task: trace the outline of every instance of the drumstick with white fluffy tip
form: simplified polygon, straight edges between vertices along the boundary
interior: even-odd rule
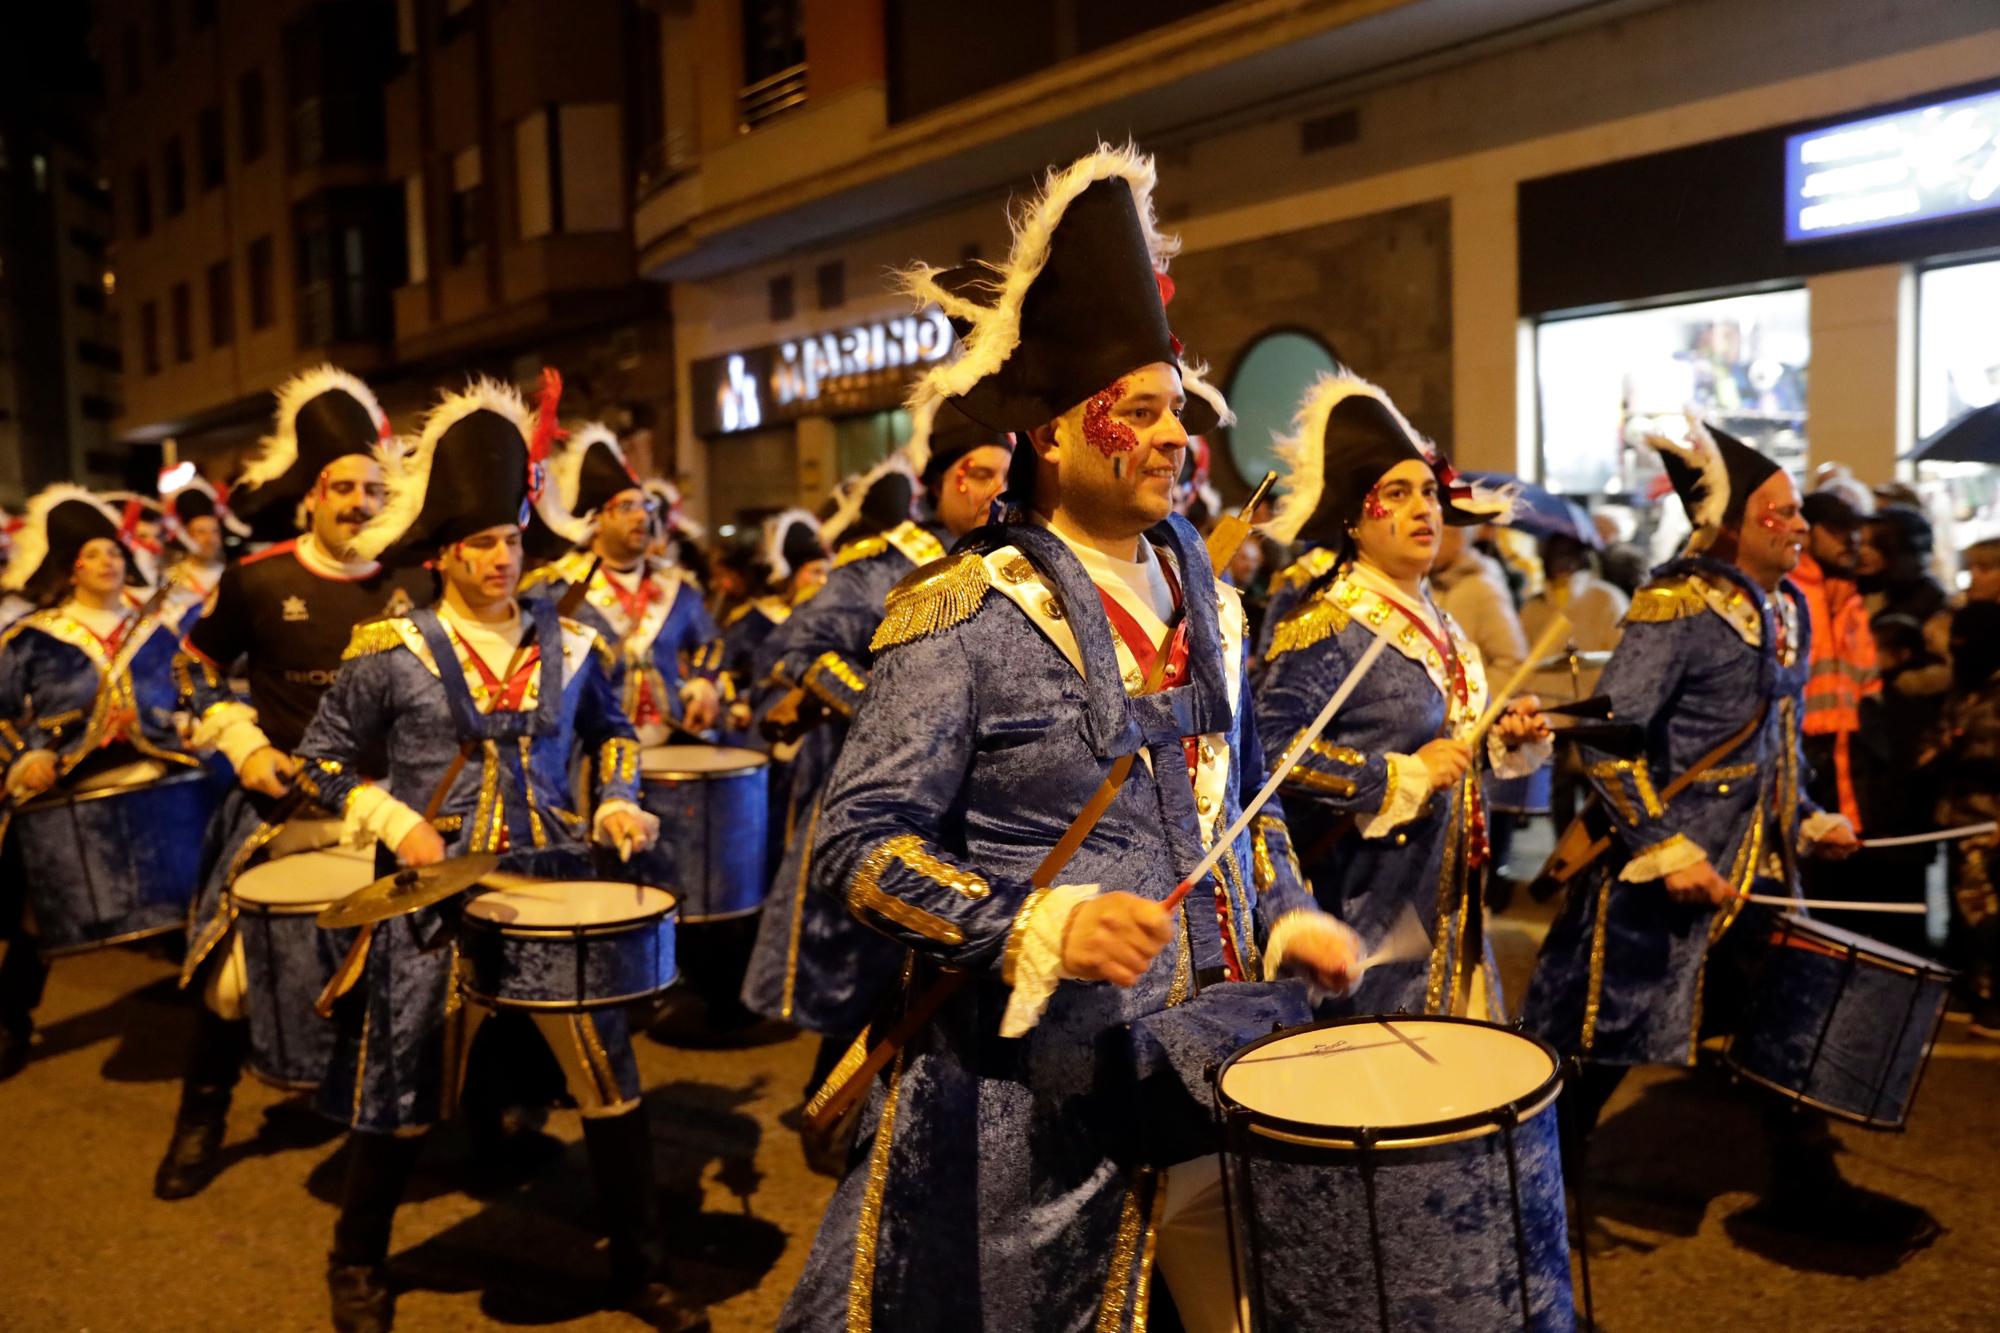
[[[1161,904],[1169,914],[1177,908],[1195,884],[1203,881],[1270,799],[1312,743],[1317,739],[1387,646],[1387,638],[1377,636],[1306,730],[1294,741],[1262,788],[1222,836],[1216,839],[1202,860]]]

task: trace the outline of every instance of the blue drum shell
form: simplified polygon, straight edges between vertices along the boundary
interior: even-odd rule
[[[1553,1099],[1513,1130],[1514,1163],[1511,1172],[1504,1130],[1424,1147],[1357,1149],[1332,1150],[1272,1140],[1233,1124],[1224,1168],[1229,1172],[1232,1218],[1255,1328],[1266,1330],[1351,1330],[1357,1328],[1488,1333],[1520,1329],[1564,1333],[1576,1327],[1555,1104]],[[1516,1173],[1527,1264],[1529,1317],[1524,1321],[1514,1212]],[[1300,1229],[1310,1226],[1310,1242],[1301,1243]]]
[[[671,985],[677,977],[675,950],[676,910],[670,909],[638,921],[587,927],[553,927],[498,923],[466,914],[460,922],[458,943],[464,988],[473,998],[498,1008],[576,1012],[623,1005],[654,995]]]
[[[237,901],[236,929],[242,935],[251,1044],[248,1067],[261,1081],[286,1090],[306,1090],[316,1087],[323,1077],[333,1049],[336,1027],[316,1014],[313,1005],[346,952],[354,932],[322,930],[315,922],[316,909],[282,912]]]
[[[206,768],[178,771],[144,785],[41,798],[20,808],[9,827],[27,875],[42,952],[52,957],[182,929],[200,878],[203,833],[221,797],[221,787]]]
[[[1829,1113],[1872,1128],[1900,1128],[1906,1120],[1946,1000],[1948,976],[1941,968],[1922,971],[1774,943],[1727,1053],[1727,1061],[1739,1074]]]
[[[762,764],[732,772],[644,778],[640,804],[661,821],[660,836],[654,847],[635,855],[627,871],[633,879],[670,888],[680,900],[680,917],[687,924],[741,917],[760,909],[768,887],[767,840],[769,768]]]

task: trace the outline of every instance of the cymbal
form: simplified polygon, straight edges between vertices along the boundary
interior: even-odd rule
[[[451,858],[424,867],[405,867],[358,890],[320,911],[316,922],[323,928],[343,928],[375,923],[437,904],[477,885],[496,871],[499,857],[491,854],[478,854]]]
[[[1534,670],[1541,671],[1567,669],[1573,658],[1580,668],[1601,668],[1610,662],[1613,653],[1608,650],[1591,650],[1573,654],[1563,653],[1544,658],[1535,663]]]

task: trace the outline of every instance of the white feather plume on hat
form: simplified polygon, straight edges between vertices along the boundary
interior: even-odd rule
[[[783,550],[786,532],[796,523],[802,523],[824,542],[821,525],[813,514],[803,508],[791,508],[766,519],[763,526],[761,557],[769,572],[769,581],[774,586],[780,586],[789,579],[794,571]]]
[[[235,484],[239,488],[254,488],[282,476],[297,460],[296,420],[302,407],[329,390],[341,390],[361,403],[377,425],[378,433],[386,433],[387,418],[371,390],[357,377],[328,363],[304,371],[283,382],[275,391],[277,403],[273,432],[261,438],[259,451],[249,459]],[[379,443],[373,451],[380,455]]]
[[[87,504],[99,511],[114,531],[120,526],[120,515],[99,497],[85,488],[69,483],[54,483],[29,499],[20,525],[13,535],[12,544],[4,571],[0,573],[0,590],[20,592],[38,571],[49,554],[47,518],[57,506],[67,501],[75,501]]]
[[[571,429],[562,447],[549,461],[549,479],[564,510],[575,515],[581,487],[583,466],[590,447],[597,444],[607,448],[623,467],[630,471],[615,431],[601,421],[589,421]],[[587,527],[594,527],[593,515],[582,518]]]
[[[1117,178],[1127,182],[1155,272],[1164,272],[1181,247],[1179,237],[1158,230],[1152,195],[1157,179],[1154,159],[1129,141],[1118,147],[1100,142],[1092,153],[1063,168],[1049,170],[1035,199],[1009,215],[1013,241],[1005,264],[989,265],[992,281],[979,285],[995,296],[991,305],[965,299],[937,279],[944,269],[920,263],[896,274],[900,288],[920,304],[937,304],[949,318],[969,326],[958,358],[931,368],[920,376],[908,400],[913,412],[925,390],[939,397],[958,397],[1000,369],[1020,344],[1022,307],[1029,290],[1046,263],[1054,233],[1070,204],[1096,181]],[[1180,367],[1184,390],[1209,402],[1225,427],[1236,420],[1220,392],[1206,380],[1207,364],[1184,356]]]
[[[878,482],[892,473],[899,473],[910,478],[915,490],[920,484],[917,480],[920,475],[905,450],[898,449],[866,472],[848,478],[838,490],[836,508],[820,527],[821,540],[830,548],[837,548],[842,535],[859,519],[869,491]]]
[[[1731,499],[1731,489],[1726,460],[1696,409],[1690,407],[1685,411],[1689,429],[1687,442],[1676,441],[1659,433],[1648,433],[1646,443],[1662,455],[1671,456],[1698,474],[1699,497],[1688,511],[1688,519],[1698,535],[1715,533],[1720,530]]]
[[[252,529],[234,514],[215,487],[197,472],[184,484],[162,493],[161,499],[166,511],[168,526],[178,540],[183,534],[184,526],[178,517],[174,504],[175,499],[185,492],[192,491],[206,496],[214,506],[217,519],[225,529],[240,538],[249,536]]]
[[[515,386],[483,376],[472,379],[462,391],[445,393],[429,411],[414,441],[400,440],[387,453],[388,500],[381,512],[363,526],[349,546],[355,560],[376,560],[409,532],[422,514],[439,440],[454,424],[479,411],[490,411],[507,419],[519,430],[525,447],[534,437],[535,419]],[[588,525],[568,512],[558,499],[556,486],[546,481],[534,503],[537,512],[549,529],[567,541],[580,542],[588,536]]]

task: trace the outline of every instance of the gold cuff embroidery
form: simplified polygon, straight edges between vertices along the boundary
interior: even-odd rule
[[[926,852],[916,835],[906,834],[887,839],[864,859],[849,888],[848,903],[854,913],[872,912],[886,920],[934,942],[955,946],[963,943],[963,932],[956,924],[880,889],[880,879],[893,862],[900,862],[913,871],[976,900],[989,892],[984,880],[955,870]]]
[[[598,757],[599,785],[614,780],[629,784],[637,780],[640,761],[640,746],[636,738],[614,737],[607,740],[601,745]]]
[[[1366,762],[1365,756],[1353,748],[1337,745],[1322,738],[1314,740],[1309,748],[1309,753],[1351,767],[1364,767]]]
[[[801,682],[802,686],[828,706],[844,716],[853,716],[853,707],[849,698],[826,686],[824,678],[829,675],[849,690],[857,694],[865,691],[866,683],[836,652],[828,651],[815,660],[805,672]]]
[[[1275,866],[1269,848],[1267,838],[1268,830],[1278,825],[1275,817],[1260,815],[1252,823],[1253,884],[1260,895],[1270,889],[1276,878]]]
[[[1022,906],[1016,914],[1004,949],[1001,975],[1003,983],[1009,986],[1013,986],[1019,957],[1024,946],[1028,925],[1050,890],[1045,887],[1033,890],[1024,901]]]
[[[1325,792],[1342,797],[1352,797],[1358,788],[1353,780],[1319,772],[1300,765],[1293,768],[1287,782],[1308,790]]]

